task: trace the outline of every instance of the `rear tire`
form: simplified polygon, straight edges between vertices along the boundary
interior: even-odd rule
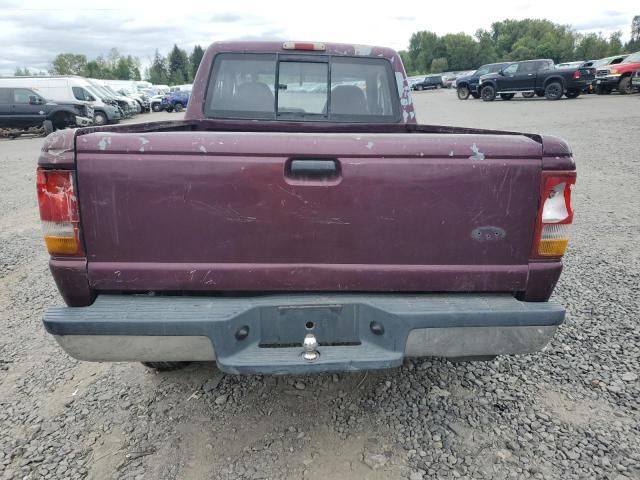
[[[152,110],[155,112],[159,112],[161,111],[161,107],[159,103],[154,103],[152,106]]]
[[[504,100],[510,100],[516,95],[512,93],[503,94],[505,93],[501,94],[500,95],[501,99]]]
[[[522,95],[525,98],[529,99],[534,97],[535,96],[535,92],[523,92]]]
[[[561,83],[556,81],[550,83],[545,87],[545,91],[544,93],[545,97],[549,100],[558,100],[562,97],[563,93],[563,87]]]
[[[173,112],[173,107],[169,107],[171,106],[167,107],[166,107],[165,111],[169,113]]]
[[[174,107],[175,112],[179,113],[183,111],[184,107],[183,104],[179,103],[176,103]]]
[[[491,101],[495,100],[496,96],[495,88],[491,85],[487,85],[481,88],[481,97],[483,101]]]
[[[423,89],[423,87],[421,85],[417,85],[415,89],[418,91],[424,90]]]
[[[156,370],[160,372],[178,370],[184,368],[192,362],[142,362],[142,364],[148,368]]]
[[[628,77],[624,77],[619,81],[618,86],[618,90],[621,95],[631,94],[633,90],[631,83],[631,77],[627,76]]]
[[[459,100],[465,100],[469,98],[470,94],[469,88],[467,87],[458,87],[457,90],[457,96]]]

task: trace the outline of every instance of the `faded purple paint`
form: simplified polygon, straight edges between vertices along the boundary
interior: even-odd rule
[[[408,291],[435,290],[516,291],[525,289],[539,191],[541,144],[521,136],[421,134],[307,134],[208,132],[169,132],[132,135],[89,134],[77,146],[77,165],[83,234],[88,256],[90,284],[96,289],[126,289],[247,290],[327,290]],[[288,178],[284,165],[291,158],[334,158],[340,162],[341,177],[330,182]],[[475,228],[491,225],[507,231],[505,238],[479,241],[470,234]],[[473,160],[473,144],[485,159]]]
[[[542,170],[573,170],[575,166],[567,143],[555,137],[486,130],[411,124],[356,124],[321,122],[259,121],[202,119],[202,99],[213,56],[218,51],[272,51],[282,44],[216,44],[207,51],[196,79],[187,120],[62,131],[47,137],[38,163],[45,168],[76,168],[83,244],[88,258],[53,258],[49,266],[68,305],[87,305],[99,291],[388,291],[510,291],[529,301],[544,301],[550,296],[561,270],[561,262],[529,260]],[[340,162],[340,176],[323,181],[287,177],[286,164],[293,158],[331,158]],[[391,59],[396,70],[403,70],[398,56],[388,49],[326,44],[330,54],[351,55],[362,52]],[[505,233],[492,239],[472,237],[478,229]]]

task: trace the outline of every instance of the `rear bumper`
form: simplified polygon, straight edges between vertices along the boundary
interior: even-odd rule
[[[101,296],[89,307],[58,307],[47,310],[43,324],[68,354],[81,360],[98,361],[216,361],[224,372],[246,374],[301,374],[331,371],[347,371],[387,368],[400,366],[404,357],[429,356],[457,357],[531,353],[543,349],[564,319],[564,308],[552,302],[529,303],[518,301],[509,295],[433,294],[412,295],[386,294],[354,295],[349,294],[315,295],[300,294],[218,298],[190,297]],[[310,362],[303,358],[301,343],[306,333],[313,333],[320,344],[318,359]],[[371,328],[373,322],[382,327],[383,333]],[[247,336],[237,334],[244,326]]]

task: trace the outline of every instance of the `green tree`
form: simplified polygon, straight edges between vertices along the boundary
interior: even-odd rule
[[[151,66],[148,70],[148,80],[152,83],[158,85],[165,85],[169,83],[169,77],[166,58],[161,55],[157,49],[156,49],[153,60]]]
[[[621,39],[622,35],[622,31],[618,31],[611,34],[609,38],[609,42],[608,55],[615,55],[619,54],[623,52],[623,45]]]
[[[609,49],[609,45],[606,39],[599,34],[593,33],[588,33],[579,36],[575,51],[574,59],[589,61],[590,60],[599,59],[607,56]]]
[[[436,54],[440,48],[438,35],[429,31],[422,31],[412,34],[409,45],[408,54],[411,61],[412,69],[417,73],[425,73],[429,71],[432,61],[436,56]]]
[[[400,56],[405,69],[407,75],[413,75],[418,72],[414,69],[413,63],[410,57],[408,52],[405,50],[403,50],[398,52]]]
[[[32,76],[32,74],[28,68],[26,67],[25,66],[22,70],[20,67],[17,67],[14,73],[14,76],[18,77],[19,76]]]
[[[445,69],[460,70],[464,70],[479,66],[477,65],[476,54],[477,47],[476,43],[472,37],[462,32],[457,34],[448,34],[443,36],[441,40],[444,46],[445,51],[445,55],[448,65]]]
[[[431,73],[440,73],[448,70],[449,68],[447,58],[443,57],[439,57],[441,58],[437,58],[433,59],[430,68]]]
[[[80,75],[84,74],[87,62],[86,56],[81,54],[65,53],[57,54],[52,63],[52,73],[58,75]]]
[[[169,80],[172,85],[182,84],[187,81],[187,72],[189,72],[189,62],[187,53],[174,44],[174,46],[168,57],[168,64]]]
[[[204,51],[200,45],[195,45],[193,50],[189,58],[189,62],[191,70],[190,74],[191,73],[189,81],[194,81],[198,68],[204,55]]]
[[[129,66],[130,74],[130,78],[137,81],[141,80],[141,76],[140,69],[141,65],[138,57],[133,57],[129,54],[127,57],[127,62]]]
[[[631,52],[640,51],[640,15],[635,15],[632,21],[631,28],[631,33],[629,42],[625,46],[625,50]]]
[[[125,57],[120,57],[117,61],[115,67],[113,71],[115,78],[121,80],[129,80],[131,77],[130,65]]]
[[[490,32],[483,29],[476,30],[475,36],[477,41],[475,66],[480,66],[486,64],[498,62],[498,58],[492,37]]]
[[[640,15],[635,15],[632,21],[630,41],[633,42],[640,42]]]

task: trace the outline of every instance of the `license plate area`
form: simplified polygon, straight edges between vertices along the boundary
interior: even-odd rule
[[[305,336],[310,333],[315,336],[320,346],[341,346],[360,345],[360,341],[356,305],[337,305],[304,305],[269,307],[261,309],[260,322],[260,340],[259,347],[264,348],[280,348],[301,346]]]

